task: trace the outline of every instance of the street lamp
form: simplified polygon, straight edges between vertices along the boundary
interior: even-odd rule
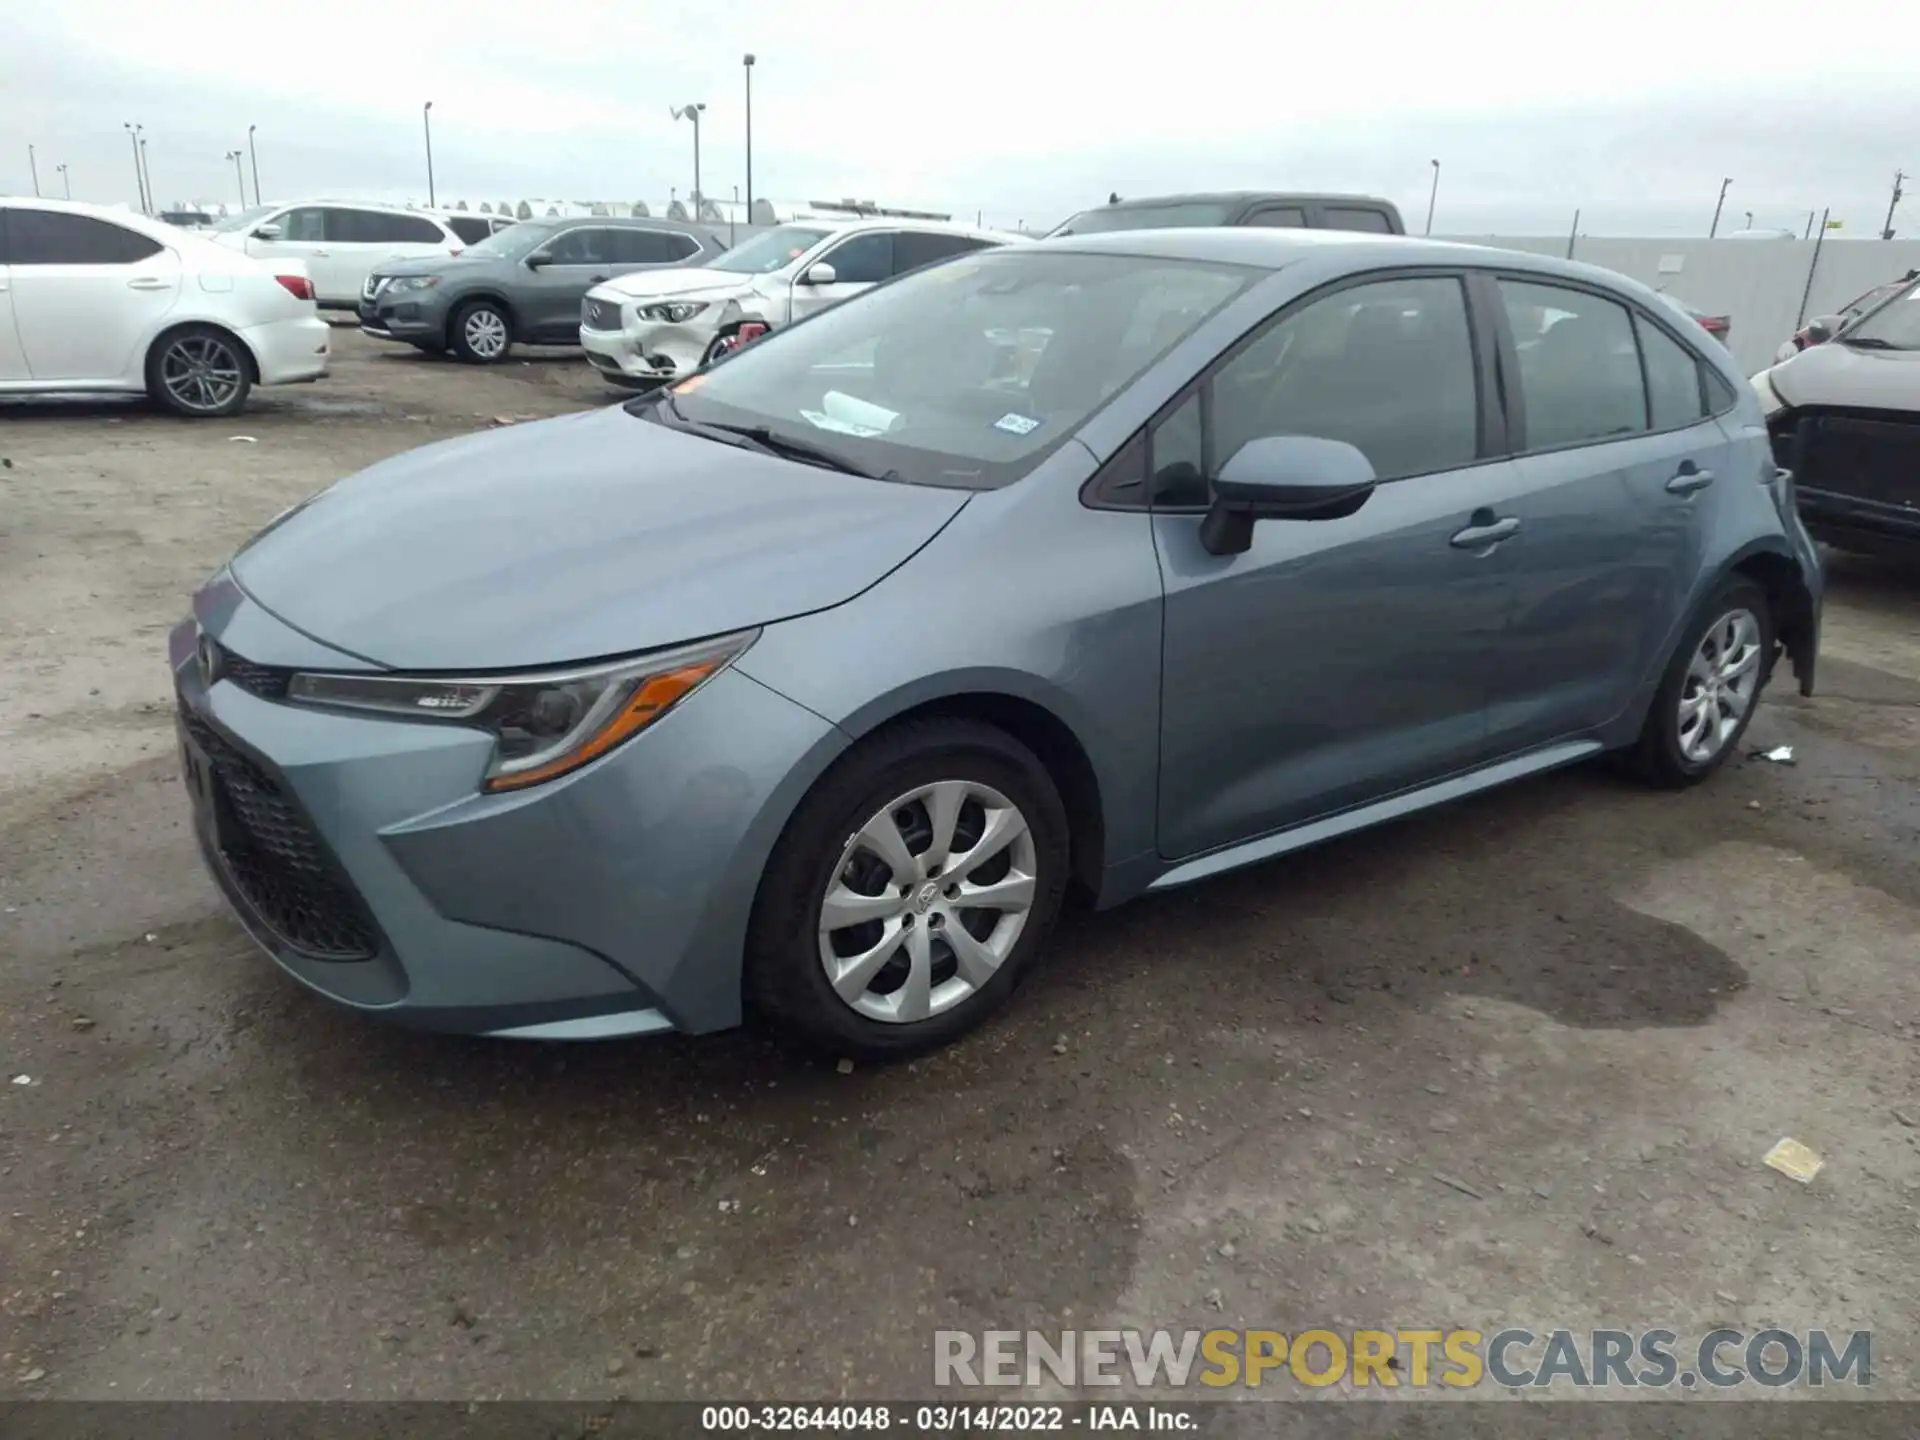
[[[257,154],[255,147],[255,132],[258,126],[250,124],[248,128],[248,150],[254,184],[254,202],[257,207],[262,203],[261,198],[258,173]]]
[[[1429,207],[1427,214],[1425,230],[1425,235],[1431,235],[1435,204],[1437,199],[1437,188],[1441,163],[1438,159],[1431,159],[1430,163],[1432,170]]]
[[[130,122],[123,122],[123,126],[129,137],[131,151],[136,167],[136,180],[142,213],[151,213],[141,163],[139,140],[140,127]]]
[[[1751,230],[1753,227],[1753,212],[1745,212],[1745,228]]]
[[[743,67],[745,79],[745,105],[746,201],[748,223],[752,223],[753,188],[752,183],[752,112],[751,101],[752,89],[751,80],[756,58],[752,53],[746,53],[743,58]]]
[[[1725,195],[1732,182],[1731,177],[1723,178],[1708,238],[1714,238],[1717,234],[1717,227],[1722,211]]]
[[[697,223],[701,218],[702,193],[701,188],[700,130],[701,115],[707,107],[704,102],[695,102],[679,107],[671,107],[671,115],[676,119],[686,118],[693,124],[694,140],[694,161],[693,218]]]
[[[34,145],[29,143],[28,147],[30,166],[35,197],[39,198],[40,194],[39,184],[37,174],[37,162]]]
[[[66,199],[71,200],[71,190],[69,168],[66,163],[61,163],[55,167],[62,178]]]
[[[138,143],[140,165],[142,176],[146,191],[149,212],[157,211],[158,205],[151,179],[150,165],[147,154],[147,141],[143,134]]]
[[[240,211],[247,209],[245,179],[241,166],[241,162],[244,157],[244,152],[238,149],[228,151],[225,158],[232,163],[235,169],[240,196]]]
[[[435,207],[435,192],[431,144],[431,136],[430,113],[434,103],[430,100],[423,105],[423,127],[425,135],[426,155],[429,183],[429,208]]]

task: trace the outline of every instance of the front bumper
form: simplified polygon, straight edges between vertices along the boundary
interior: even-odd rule
[[[493,741],[477,729],[317,710],[272,698],[280,667],[368,669],[283,626],[222,575],[206,588],[169,640],[195,831],[208,867],[249,935],[291,976],[338,1003],[421,1028],[543,1038],[582,1038],[663,1030],[708,1031],[738,1024],[744,931],[761,872],[792,805],[845,742],[827,722],[731,669],[643,734],[571,776],[520,794],[482,795],[477,786]],[[213,684],[203,682],[198,651],[202,634],[229,647]]]
[[[258,383],[264,386],[310,381],[325,376],[330,364],[331,327],[316,315],[267,323],[242,330],[241,337],[253,353],[259,372]]]
[[[699,323],[707,317],[701,316],[691,323],[677,325],[660,322],[632,322],[620,332],[581,328],[579,341],[590,362],[602,372],[632,380],[670,380],[699,368],[721,327],[716,323]]]
[[[355,306],[361,332],[380,339],[412,343],[427,342],[444,345],[446,341],[448,304],[435,290],[394,293],[384,292],[370,299],[364,293]]]

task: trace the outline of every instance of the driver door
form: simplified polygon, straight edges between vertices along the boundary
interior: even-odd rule
[[[895,235],[892,231],[862,231],[849,236],[829,249],[795,277],[792,290],[792,318],[796,322],[853,296],[893,275]],[[835,278],[832,284],[809,284],[812,265],[823,262],[833,266]]]
[[[1475,352],[1463,276],[1426,273],[1348,286],[1282,312],[1232,351],[1169,406],[1149,429],[1149,487],[1165,593],[1158,848],[1167,859],[1198,855],[1439,779],[1487,758],[1487,705],[1502,663],[1510,587],[1503,541],[1472,543],[1478,533],[1516,515],[1516,468],[1493,454],[1490,359]],[[1337,520],[1260,520],[1244,554],[1213,555],[1199,541],[1212,476],[1248,440],[1271,435],[1310,435],[1346,441],[1368,455],[1380,483],[1357,513]]]

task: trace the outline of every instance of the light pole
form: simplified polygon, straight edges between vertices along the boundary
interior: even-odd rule
[[[701,219],[702,192],[701,187],[700,126],[702,114],[708,106],[703,102],[694,102],[683,106],[670,108],[674,119],[686,118],[692,122],[694,135],[694,161],[693,218],[696,223]]]
[[[429,208],[435,207],[435,190],[432,159],[430,113],[434,103],[430,100],[423,105],[423,126],[425,137],[426,155],[429,184]]]
[[[150,212],[144,177],[142,170],[139,143],[139,132],[141,128],[130,122],[123,122],[123,127],[128,133],[132,155],[135,161],[139,203],[143,214]]]
[[[30,142],[28,146],[30,167],[35,197],[39,198],[40,194],[39,184],[37,174],[37,161],[35,153],[35,148]]]
[[[729,244],[730,248],[735,242],[735,230],[740,200],[740,189],[737,185],[733,189],[734,207],[729,216]]]
[[[1753,212],[1745,212],[1745,228],[1751,230],[1753,227]]]
[[[62,178],[66,200],[72,200],[69,169],[67,163],[61,163],[55,167]]]
[[[1903,182],[1908,177],[1904,171],[1896,170],[1889,207],[1881,236],[1882,240],[1890,240],[1894,238],[1893,220],[1895,211],[1903,196]]]
[[[256,125],[250,124],[248,128],[248,151],[253,176],[254,188],[254,202],[257,207],[262,203],[260,191],[257,160],[257,152],[255,146],[255,138]]]
[[[147,141],[143,134],[138,143],[140,166],[146,193],[149,213],[157,211],[158,207],[151,179],[151,172],[147,154]]]
[[[743,67],[745,78],[745,122],[746,202],[748,223],[752,223],[753,186],[752,181],[752,75],[756,57],[751,53],[746,53],[743,58]]]
[[[247,208],[246,201],[246,189],[244,175],[241,166],[243,152],[238,149],[227,152],[226,157],[234,166],[240,195],[240,208],[242,212]]]
[[[1717,234],[1717,228],[1726,193],[1732,182],[1731,177],[1723,179],[1715,209],[1713,220],[1710,227],[1709,238],[1714,238]]]
[[[1437,188],[1440,171],[1440,161],[1433,158],[1430,162],[1432,173],[1429,206],[1424,233],[1430,237],[1431,233],[1435,206],[1437,199]]]

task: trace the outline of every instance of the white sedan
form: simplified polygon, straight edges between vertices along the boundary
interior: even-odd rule
[[[0,197],[0,394],[87,392],[147,393],[161,406],[193,418],[226,416],[242,408],[252,387],[315,380],[327,372],[330,351],[329,328],[318,316],[311,282],[299,261],[260,262],[159,221],[105,207],[50,200]]]

